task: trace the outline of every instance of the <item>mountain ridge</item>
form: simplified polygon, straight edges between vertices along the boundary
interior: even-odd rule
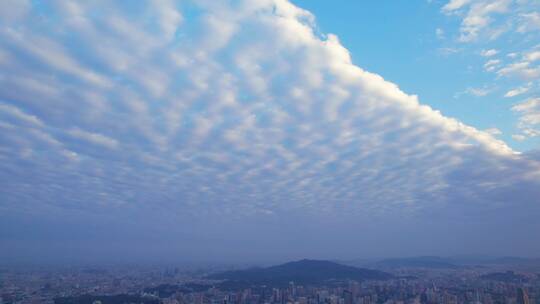
[[[222,280],[227,284],[231,285],[257,285],[284,286],[292,282],[300,284],[319,284],[333,280],[356,280],[360,281],[371,280],[387,280],[393,278],[393,275],[381,271],[344,265],[329,261],[305,259],[263,268],[252,268],[244,270],[227,271],[210,275],[206,277],[207,279]]]

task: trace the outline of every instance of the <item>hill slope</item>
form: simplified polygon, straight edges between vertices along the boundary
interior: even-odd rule
[[[264,268],[256,268],[238,271],[230,271],[216,274],[206,277],[209,279],[222,280],[226,280],[237,285],[258,285],[281,286],[286,285],[292,281],[298,284],[317,284],[332,280],[346,280],[348,279],[361,281],[366,280],[384,280],[392,278],[392,275],[381,271],[352,267],[343,265],[328,261],[308,260],[300,260],[302,261],[291,262],[280,265]]]

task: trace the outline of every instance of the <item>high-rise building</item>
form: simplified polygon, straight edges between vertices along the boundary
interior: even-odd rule
[[[529,300],[528,295],[525,289],[521,288],[518,288],[517,293],[517,304],[529,304]]]
[[[359,295],[361,287],[360,283],[356,281],[350,281],[349,284],[349,292],[350,290],[353,296],[353,297],[357,297]]]
[[[280,302],[281,299],[280,294],[280,290],[276,288],[273,288],[272,293],[272,297],[271,301],[272,303],[276,303]]]
[[[293,298],[296,297],[296,288],[295,283],[291,281],[290,283],[289,281],[289,291],[288,289],[289,295],[291,295]]]
[[[344,304],[353,304],[353,296],[352,292],[348,290],[344,290],[343,293]]]

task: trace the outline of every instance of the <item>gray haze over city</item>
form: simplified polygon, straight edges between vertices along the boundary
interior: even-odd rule
[[[128,263],[274,263],[304,258],[340,260],[428,255],[540,256],[540,150],[517,151],[498,138],[439,112],[380,76],[355,64],[337,36],[319,32],[314,15],[286,0],[206,1],[185,1],[0,1],[0,260],[5,264]],[[539,118],[539,101],[527,109]]]

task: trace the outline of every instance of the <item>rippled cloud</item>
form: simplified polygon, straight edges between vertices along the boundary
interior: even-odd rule
[[[343,241],[327,231],[346,231],[353,240],[357,228],[372,232],[359,238],[377,247],[374,235],[389,236],[405,225],[418,233],[417,248],[429,248],[429,227],[443,231],[446,225],[459,227],[443,233],[445,243],[464,227],[472,228],[471,238],[493,245],[493,237],[482,230],[497,227],[504,218],[526,218],[539,210],[540,162],[533,154],[518,154],[489,132],[479,131],[420,103],[417,97],[404,93],[396,85],[353,64],[349,53],[334,35],[317,33],[314,15],[284,0],[239,1],[37,2],[4,1],[0,10],[9,17],[0,20],[0,181],[0,219],[5,219],[3,241],[18,242],[32,233],[15,231],[27,220],[38,226],[53,222],[78,231],[94,230],[96,240],[109,233],[79,225],[92,221],[107,232],[120,227],[119,237],[155,229],[168,238],[194,242],[196,248],[207,248],[204,238],[217,235],[217,243],[241,236],[274,240],[287,231],[299,229],[298,235],[291,232],[283,238],[318,236],[329,243]],[[529,220],[505,230],[511,233],[540,227]],[[471,26],[464,33],[468,37],[477,31]],[[529,243],[525,250],[540,250]],[[524,104],[516,112],[530,111]],[[63,234],[53,229],[52,238]]]

